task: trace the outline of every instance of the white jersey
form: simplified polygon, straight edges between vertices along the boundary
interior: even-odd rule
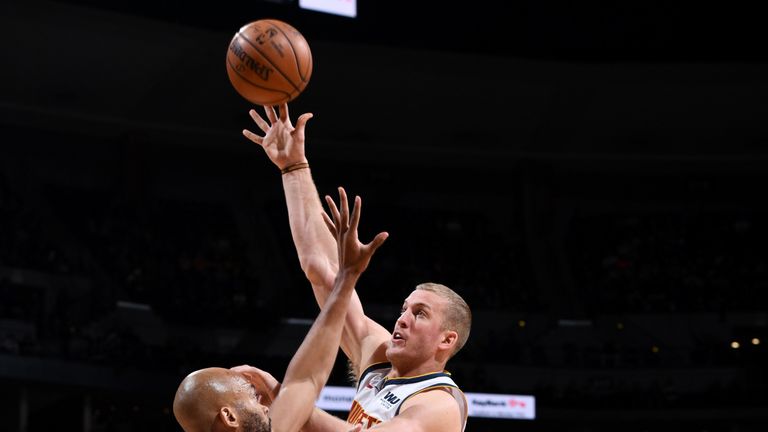
[[[412,377],[386,378],[387,374],[391,371],[391,365],[387,363],[381,363],[370,366],[362,373],[347,421],[351,424],[362,424],[364,430],[380,423],[390,420],[399,414],[402,405],[408,398],[422,392],[435,389],[442,389],[450,393],[456,400],[459,406],[462,422],[461,431],[444,431],[448,432],[463,432],[466,425],[467,413],[467,402],[463,393],[458,387],[447,372],[438,372]]]

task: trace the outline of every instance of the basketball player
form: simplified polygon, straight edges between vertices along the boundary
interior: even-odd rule
[[[350,216],[346,196],[342,196],[340,211],[331,200],[329,205],[333,220],[325,215],[324,220],[330,235],[336,240],[337,258],[341,264],[325,308],[320,313],[288,366],[284,380],[269,408],[271,392],[261,392],[247,376],[235,370],[219,368],[207,368],[196,371],[184,378],[176,393],[173,406],[174,416],[186,432],[216,432],[220,431],[245,432],[295,432],[302,428],[315,410],[315,402],[329,375],[335,360],[348,307],[354,286],[362,272],[366,269],[374,252],[388,238],[386,233],[379,233],[370,244],[364,245],[358,241],[357,232],[362,201],[357,197]],[[349,431],[349,425],[338,419],[332,431]],[[268,396],[262,401],[262,395]]]
[[[466,424],[467,407],[464,395],[444,370],[447,361],[465,344],[470,331],[471,313],[463,299],[444,285],[426,283],[418,286],[404,301],[401,313],[391,333],[366,316],[358,296],[353,292],[341,340],[341,347],[358,373],[358,391],[348,418],[349,423],[389,431],[462,432]],[[249,114],[265,136],[244,129],[243,134],[252,141],[262,146],[271,161],[281,170],[291,229],[301,266],[311,283],[317,301],[321,308],[326,306],[338,266],[333,238],[325,227],[321,202],[311,175],[304,148],[306,123],[313,115],[309,113],[301,115],[293,127],[289,116],[287,104],[282,104],[279,117],[273,107],[264,107],[268,121],[252,109]],[[342,203],[347,198],[340,190]]]

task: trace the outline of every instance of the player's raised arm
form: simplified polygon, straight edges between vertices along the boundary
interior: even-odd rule
[[[323,308],[333,287],[338,268],[335,240],[326,227],[322,217],[323,213],[322,204],[312,177],[305,151],[305,127],[312,114],[301,114],[294,128],[289,117],[287,103],[280,107],[279,118],[273,107],[265,107],[267,120],[263,118],[254,110],[250,110],[250,115],[264,136],[245,130],[244,135],[262,147],[269,158],[281,171],[291,231],[301,266],[312,286],[318,305]],[[383,351],[378,348],[389,339],[389,332],[365,316],[362,305],[355,292],[350,301],[341,347],[352,362],[362,368],[373,362],[384,361]]]
[[[288,366],[285,377],[277,397],[272,405],[271,412],[272,423],[274,432],[296,431],[307,422],[314,408],[314,403],[327,380],[335,360],[349,303],[356,282],[367,267],[374,252],[387,239],[388,233],[380,233],[368,244],[361,244],[358,239],[357,229],[360,217],[361,201],[357,196],[355,203],[351,216],[344,194],[338,210],[332,200],[330,204],[332,219],[323,213],[324,223],[336,242],[336,252],[340,265],[333,287],[324,307]]]
[[[281,171],[288,209],[291,230],[302,268],[313,285],[321,288],[318,298],[322,305],[330,292],[338,269],[338,260],[336,254],[336,242],[327,229],[321,215],[324,211],[312,178],[304,149],[306,122],[314,116],[308,112],[300,116],[295,127],[291,123],[287,105],[282,105],[279,118],[272,106],[264,107],[268,121],[263,118],[253,109],[249,113],[259,129],[266,134],[262,137],[248,130],[243,131],[245,136],[262,147],[269,158]]]

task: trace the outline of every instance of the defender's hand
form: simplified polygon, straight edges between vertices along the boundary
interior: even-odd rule
[[[270,406],[277,396],[281,385],[279,381],[273,377],[270,373],[249,365],[240,365],[229,369],[242,375],[250,382],[254,385],[258,394],[261,395],[263,405]]]
[[[350,216],[346,193],[343,188],[339,187],[340,204],[341,210],[337,208],[330,196],[325,197],[332,215],[332,220],[327,213],[323,213],[323,217],[329,230],[337,241],[339,264],[339,272],[343,271],[360,274],[366,269],[374,253],[388,237],[388,233],[384,232],[379,233],[370,243],[366,244],[361,243],[358,238],[358,228],[361,210],[361,198],[356,196],[353,210]]]

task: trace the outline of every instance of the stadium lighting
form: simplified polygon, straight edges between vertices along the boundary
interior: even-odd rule
[[[299,0],[299,7],[305,9],[332,14],[355,18],[357,14],[356,0]]]

